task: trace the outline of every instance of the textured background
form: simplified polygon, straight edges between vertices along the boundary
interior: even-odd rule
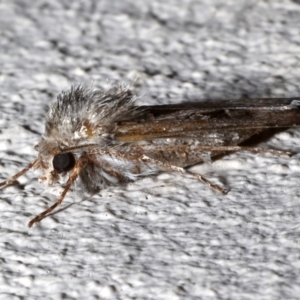
[[[299,153],[292,158],[237,153],[226,156],[210,165],[199,165],[192,169],[231,190],[227,196],[220,195],[196,180],[179,174],[165,174],[141,180],[124,187],[111,188],[89,199],[83,199],[75,193],[69,193],[60,212],[47,218],[30,230],[26,226],[28,221],[56,200],[37,181],[38,174],[30,172],[14,185],[0,192],[0,299],[248,299],[300,299],[300,242],[299,202],[300,156],[299,150],[300,130],[296,129],[274,134],[260,145]],[[135,92],[142,97],[139,104],[173,103],[188,99],[233,98],[262,96],[291,97],[300,95],[300,1],[283,0],[273,1],[196,0],[142,1],[59,1],[1,0],[0,5],[0,175],[2,180],[16,172],[36,157],[33,148],[43,132],[43,117],[49,103],[57,93],[75,83],[91,84],[95,87],[103,87],[112,82],[133,83]]]

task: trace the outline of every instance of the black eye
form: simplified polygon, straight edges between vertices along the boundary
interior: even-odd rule
[[[60,173],[61,172],[67,172],[71,170],[75,165],[75,159],[72,153],[62,153],[54,156],[53,161],[53,166],[56,171]]]

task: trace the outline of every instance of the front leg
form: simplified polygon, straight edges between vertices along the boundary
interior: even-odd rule
[[[59,198],[56,202],[56,203],[34,218],[28,223],[28,228],[32,227],[34,223],[36,223],[40,221],[50,213],[58,206],[61,204],[67,193],[78,176],[81,170],[84,166],[86,162],[86,157],[84,156],[80,158],[79,158],[74,167],[69,177],[65,187]]]

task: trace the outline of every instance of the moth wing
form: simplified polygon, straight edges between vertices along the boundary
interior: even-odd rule
[[[224,139],[224,143],[229,141],[223,138],[227,136],[235,139],[234,144],[238,144],[256,133],[269,128],[280,128],[291,127],[300,125],[300,99],[256,99],[252,100],[253,105],[245,104],[240,101],[234,102],[225,100],[222,107],[219,100],[216,104],[212,101],[208,107],[207,102],[196,104],[149,106],[140,107],[140,114],[136,114],[133,119],[129,120],[121,121],[117,124],[115,131],[115,138],[119,141],[130,142],[170,138],[198,138],[199,142],[209,145],[220,138]]]
[[[171,162],[178,166],[189,166],[207,160],[212,156],[223,153],[217,147],[224,146],[236,146],[248,139],[253,135],[269,128],[280,128],[300,126],[300,110],[299,99],[261,99],[251,100],[251,104],[240,101],[223,101],[176,105],[148,106],[139,108],[141,111],[140,115],[135,115],[134,119],[122,121],[117,124],[115,135],[116,143],[125,144],[131,152],[143,153],[155,159],[166,162]],[[201,146],[207,146],[210,150],[201,150]]]

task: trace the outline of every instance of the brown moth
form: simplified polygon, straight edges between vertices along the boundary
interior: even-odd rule
[[[41,169],[43,173],[39,180],[49,186],[56,184],[63,186],[63,190],[56,203],[30,221],[28,227],[38,222],[60,205],[69,190],[75,182],[90,194],[96,193],[107,186],[134,181],[139,178],[165,171],[173,171],[190,174],[219,192],[226,194],[226,190],[200,175],[187,171],[186,167],[209,161],[211,157],[223,153],[244,150],[254,152],[267,152],[280,155],[285,152],[271,150],[238,146],[255,134],[269,128],[282,128],[300,125],[300,98],[205,101],[173,105],[135,106],[136,98],[132,93],[128,86],[118,85],[105,90],[92,90],[78,86],[60,94],[53,102],[46,116],[45,133],[36,147],[38,157],[25,168],[0,184],[0,189],[10,185],[30,169]]]

